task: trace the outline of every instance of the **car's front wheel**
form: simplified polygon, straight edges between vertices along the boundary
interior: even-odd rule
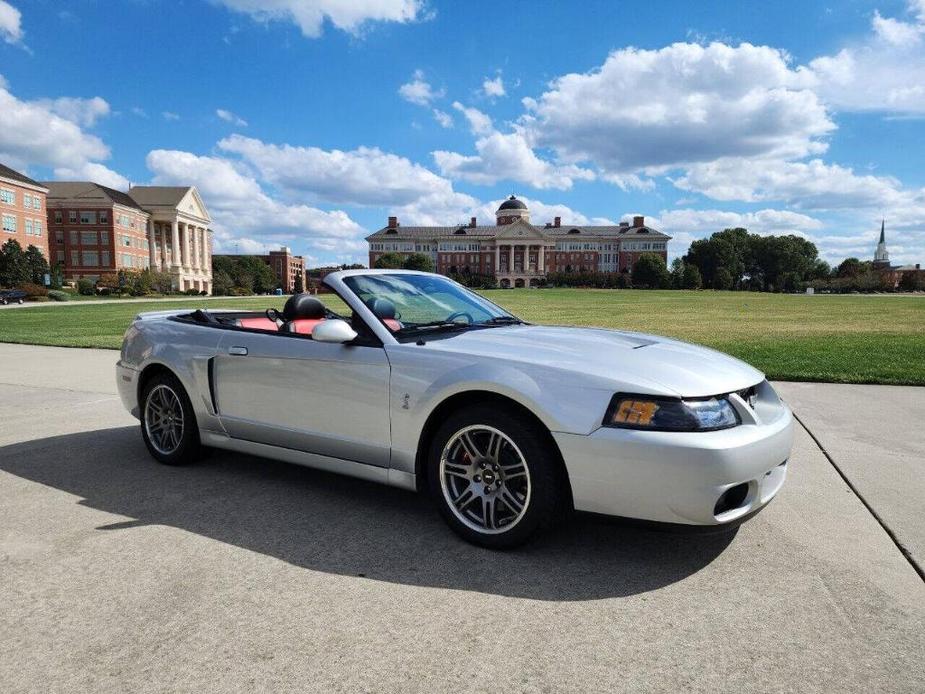
[[[141,401],[141,428],[144,441],[151,455],[159,462],[170,465],[180,465],[192,462],[199,457],[200,443],[198,429],[192,405],[180,381],[171,373],[163,372],[152,377],[144,384]]]
[[[549,524],[554,518],[563,491],[556,458],[547,441],[549,435],[527,417],[515,411],[506,411],[493,406],[476,405],[461,409],[446,419],[435,434],[428,456],[428,481],[431,495],[447,523],[466,540],[489,548],[507,548],[523,543],[540,528]]]

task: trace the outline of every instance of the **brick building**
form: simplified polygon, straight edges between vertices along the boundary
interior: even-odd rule
[[[367,237],[370,267],[384,253],[396,253],[405,257],[413,253],[423,253],[432,259],[436,271],[444,274],[467,273],[494,276],[501,287],[530,286],[543,283],[547,273],[589,271],[612,272],[629,272],[641,253],[655,253],[667,260],[667,243],[671,237],[646,225],[643,216],[634,217],[633,222],[609,226],[563,225],[559,217],[542,226],[531,224],[528,207],[513,195],[496,210],[496,225],[480,226],[474,216],[468,225],[401,227],[397,217],[389,217],[388,225]]]
[[[49,241],[50,263],[60,265],[65,280],[85,279],[97,280],[101,274],[125,269],[140,270],[149,267],[149,245],[147,233],[149,214],[125,193],[91,182],[47,182],[47,222]]]
[[[258,256],[271,267],[279,280],[280,286],[285,293],[294,293],[298,279],[304,292],[305,288],[305,262],[303,257],[292,255],[290,248],[283,246],[279,250],[271,251],[265,256]]]
[[[49,259],[49,246],[46,228],[46,212],[48,188],[41,184],[10,168],[0,164],[0,220],[3,224],[0,228],[0,247],[11,239],[16,240],[24,250],[30,245],[36,246]]]

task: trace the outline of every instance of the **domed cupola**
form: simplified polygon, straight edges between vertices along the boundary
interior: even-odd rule
[[[519,220],[522,220],[529,223],[530,219],[530,213],[525,203],[518,199],[513,194],[501,204],[496,212],[497,223],[499,226],[513,223]]]

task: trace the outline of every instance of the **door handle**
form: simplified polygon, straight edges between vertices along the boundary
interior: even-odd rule
[[[229,355],[241,356],[245,356],[249,353],[246,347],[238,346],[231,346],[228,350]]]

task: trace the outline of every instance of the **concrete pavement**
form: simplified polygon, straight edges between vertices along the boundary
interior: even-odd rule
[[[925,425],[925,387],[799,383],[779,383],[778,390],[842,471],[891,530],[919,567],[925,567]]]
[[[788,481],[777,500],[733,535],[699,536],[666,534],[582,518],[520,551],[500,553],[476,549],[457,540],[423,499],[406,492],[252,457],[215,453],[191,468],[170,468],[154,464],[143,447],[136,422],[123,411],[114,390],[114,352],[0,345],[0,568],[5,596],[0,603],[0,682],[4,691],[402,691],[617,691],[908,692],[925,690],[925,584],[806,433],[799,431]]]

